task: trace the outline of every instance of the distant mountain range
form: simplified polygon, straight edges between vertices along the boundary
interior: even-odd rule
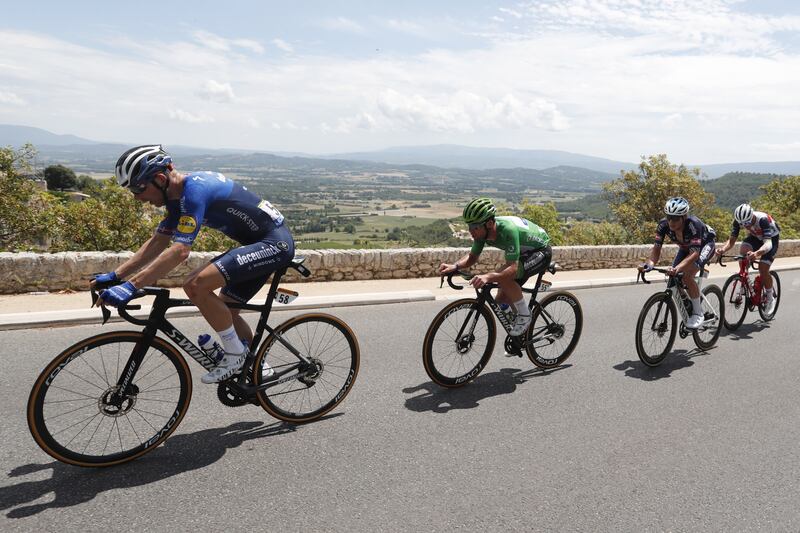
[[[176,156],[202,160],[204,155],[213,160],[217,166],[224,167],[227,158],[240,161],[252,157],[262,162],[270,158],[275,165],[287,164],[292,167],[314,164],[340,169],[349,166],[362,169],[365,163],[438,167],[444,169],[486,170],[495,169],[529,169],[542,170],[557,167],[588,170],[605,175],[619,175],[619,171],[637,168],[638,164],[555,150],[525,150],[447,145],[396,147],[375,151],[318,155],[230,149],[212,149],[168,144],[167,149]],[[119,154],[131,145],[98,142],[71,135],[58,135],[42,129],[32,127],[0,124],[0,146],[20,146],[27,142],[35,144],[43,164],[58,163],[77,166],[76,171],[110,171]],[[692,167],[699,167],[708,178],[716,178],[731,172],[746,172],[800,175],[800,161],[777,162],[750,162],[696,165],[686,165]]]

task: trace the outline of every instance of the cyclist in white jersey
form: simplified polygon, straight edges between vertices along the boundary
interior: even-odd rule
[[[740,254],[747,255],[748,260],[757,260],[759,264],[759,272],[766,295],[765,306],[765,312],[770,315],[774,310],[775,302],[772,277],[769,273],[778,249],[779,243],[780,228],[776,221],[767,213],[753,210],[750,205],[745,203],[738,206],[734,211],[734,219],[730,236],[728,240],[716,253],[722,255],[734,246],[742,226],[749,232],[740,247]]]

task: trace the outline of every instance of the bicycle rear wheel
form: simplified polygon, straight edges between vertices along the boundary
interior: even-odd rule
[[[734,331],[740,327],[748,310],[748,299],[746,293],[746,289],[741,282],[740,276],[736,273],[727,278],[722,288],[724,308],[724,327],[730,331]]]
[[[702,292],[705,297],[702,301],[704,316],[704,323],[697,329],[692,331],[694,341],[698,348],[703,350],[707,350],[714,346],[720,336],[721,330],[724,320],[724,315],[725,309],[722,291],[715,285],[709,285],[704,287]],[[713,322],[708,322],[712,317],[716,317]]]
[[[570,293],[565,291],[548,294],[534,310],[534,315],[523,341],[525,345],[528,357],[537,367],[547,369],[561,365],[570,356],[577,344],[582,330],[582,309],[576,297]]]
[[[306,423],[319,419],[343,401],[350,391],[358,373],[360,361],[359,347],[355,336],[346,323],[334,316],[318,313],[312,313],[294,317],[279,325],[260,347],[253,365],[252,381],[257,386],[274,382],[265,389],[257,392],[257,398],[263,409],[276,418],[292,423]],[[278,337],[311,361],[310,365],[302,362],[280,341]],[[267,363],[274,373],[264,372]]]
[[[666,292],[661,292],[652,295],[645,303],[638,318],[636,328],[636,350],[641,361],[646,365],[654,367],[660,365],[673,346],[677,330],[676,311],[674,303],[670,294]]]
[[[186,362],[171,344],[158,337],[153,338],[135,375],[129,391],[126,395],[117,395],[117,383],[135,347],[144,338],[141,332],[122,331],[102,334],[81,341],[63,351],[46,367],[35,382],[28,400],[27,419],[32,436],[44,451],[59,461],[83,467],[104,467],[128,462],[156,448],[177,428],[188,408],[192,392],[191,375]]]
[[[450,303],[435,316],[426,333],[423,344],[423,362],[425,370],[431,380],[441,386],[451,388],[462,386],[474,379],[485,367],[493,353],[496,337],[496,324],[489,309],[485,304],[479,307],[476,299],[461,299]]]
[[[764,321],[768,321],[773,320],[777,312],[780,301],[781,292],[780,287],[780,278],[776,272],[770,271],[770,276],[772,277],[773,285],[773,290],[775,294],[775,305],[771,314],[767,314],[764,309],[764,298],[762,298],[762,303],[759,307],[759,314]],[[762,288],[762,295],[764,290],[767,290]]]

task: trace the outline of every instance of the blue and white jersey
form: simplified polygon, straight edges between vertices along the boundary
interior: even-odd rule
[[[191,245],[203,225],[219,230],[227,236],[244,245],[251,244],[259,241],[274,229],[283,225],[284,216],[268,202],[218,172],[195,172],[185,176],[182,195],[180,200],[169,201],[166,206],[167,216],[159,225],[156,231],[161,234],[170,235],[175,242]]]

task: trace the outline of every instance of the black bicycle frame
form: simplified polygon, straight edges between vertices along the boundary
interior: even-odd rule
[[[495,283],[489,283],[479,289],[475,289],[477,297],[477,303],[467,316],[459,331],[457,338],[462,338],[466,327],[475,312],[475,317],[473,321],[477,321],[479,310],[484,303],[488,304],[508,334],[512,326],[506,315],[501,309],[499,305],[491,294],[491,290],[499,286]],[[523,293],[531,294],[528,306],[532,314],[535,307],[538,308],[545,320],[546,324],[541,330],[545,331],[553,320],[540,305],[536,298],[542,282],[542,278],[546,269],[538,274],[535,286],[531,289],[521,288]],[[531,335],[530,343],[536,340],[537,333]]]
[[[117,394],[126,395],[152,341],[160,330],[185,353],[209,371],[216,366],[216,362],[184,335],[164,317],[169,308],[194,306],[190,299],[170,299],[168,288],[146,287],[138,291],[141,296],[154,295],[155,299],[149,316],[145,319],[134,318],[128,311],[140,309],[141,305],[129,305],[118,309],[119,315],[127,321],[135,325],[144,326],[143,336],[133,349],[117,383]],[[274,334],[274,329],[267,324],[280,280],[289,268],[285,267],[275,272],[264,305],[230,302],[226,302],[229,308],[260,312],[261,315],[255,330],[251,348],[258,347],[265,331],[270,334]],[[251,366],[255,358],[255,349],[248,350],[248,356],[237,380],[230,380],[229,385],[240,393],[248,396],[254,394],[256,390],[263,390],[267,388],[295,378],[295,376],[281,380],[282,376],[294,370],[296,366],[280,371],[276,370],[270,381],[257,387],[247,384],[246,369]],[[309,360],[278,334],[275,339],[297,357],[301,365],[314,365]],[[291,264],[305,276],[308,270],[298,264]],[[103,306],[104,324],[111,313]],[[93,301],[97,302],[97,294],[92,290]]]

